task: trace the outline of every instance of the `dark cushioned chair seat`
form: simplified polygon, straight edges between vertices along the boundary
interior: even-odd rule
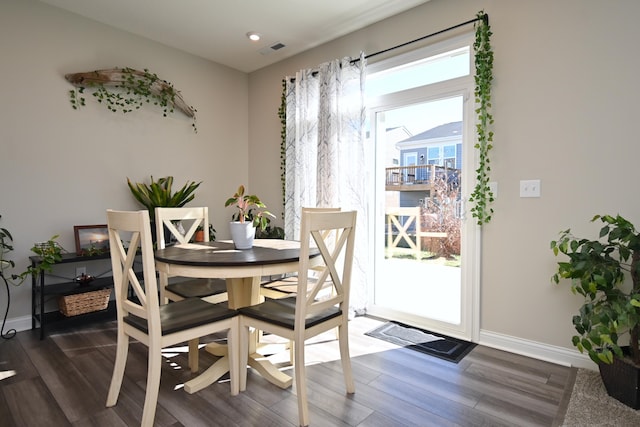
[[[226,281],[222,279],[194,279],[176,283],[170,284],[166,286],[166,289],[171,292],[178,295],[183,298],[202,298],[227,292]]]
[[[230,318],[238,314],[237,310],[229,309],[226,303],[212,304],[206,302],[198,298],[190,298],[159,306],[162,329],[162,335],[166,335],[220,320]],[[146,320],[132,315],[127,315],[123,320],[128,324],[148,334],[148,326]]]
[[[296,301],[295,297],[290,297],[286,298],[273,300],[269,299],[262,303],[257,305],[239,308],[238,311],[242,314],[257,319],[267,321],[292,330],[294,329],[295,311],[295,307]],[[337,307],[332,307],[314,315],[308,316],[305,320],[306,328],[310,328],[329,319],[342,315],[340,311]]]

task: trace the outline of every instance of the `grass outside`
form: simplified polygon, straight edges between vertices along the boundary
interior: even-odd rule
[[[453,267],[460,267],[460,255],[454,255],[453,258],[448,259],[444,257],[439,257],[434,253],[427,251],[421,251],[420,254],[419,259],[422,263],[438,265],[443,265]],[[392,249],[385,248],[385,258],[387,259],[391,258],[402,259],[411,259],[416,260],[416,251],[410,248],[396,247]]]

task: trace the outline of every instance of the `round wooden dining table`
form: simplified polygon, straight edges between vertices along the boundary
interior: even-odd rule
[[[296,241],[273,239],[256,239],[252,249],[237,250],[230,241],[220,241],[180,244],[155,251],[156,268],[159,273],[159,283],[161,291],[161,300],[164,301],[163,290],[171,277],[207,278],[226,278],[229,308],[237,308],[260,303],[260,284],[264,276],[284,274],[298,271],[300,242]],[[256,352],[258,334],[254,331],[251,335],[249,346],[249,365],[274,384],[282,388],[288,388],[292,382],[292,378],[279,370],[264,356]],[[207,350],[222,357],[200,375],[185,383],[185,391],[192,393],[196,392],[216,381],[230,370],[228,357],[217,345],[207,344]],[[320,260],[318,253],[312,253],[313,258]]]

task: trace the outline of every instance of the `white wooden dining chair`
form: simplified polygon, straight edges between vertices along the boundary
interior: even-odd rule
[[[294,296],[297,292],[298,281],[297,274],[267,281],[261,284],[260,293],[263,298],[279,299]],[[311,266],[307,279],[307,286],[310,287],[314,286],[318,275],[324,270],[324,264]],[[318,208],[304,207],[301,212],[339,212],[342,208]],[[294,344],[290,341],[288,345],[289,351],[289,363],[294,364]],[[325,230],[321,232],[324,241],[329,243],[329,236],[333,230]],[[329,281],[325,283],[324,290],[330,292],[332,288]],[[336,339],[338,339],[337,329],[336,331]]]
[[[348,314],[351,274],[353,262],[356,212],[321,212],[303,211],[301,222],[301,244],[298,274],[297,291],[295,296],[281,299],[268,299],[257,305],[240,308],[240,389],[245,390],[248,350],[248,336],[250,327],[277,335],[293,341],[294,345],[294,372],[300,425],[306,427],[309,423],[304,356],[305,352],[304,344],[305,340],[331,329],[338,327],[339,345],[347,393],[355,392],[350,360],[348,340]],[[325,266],[313,286],[308,286],[308,278],[310,267],[310,254],[317,247]],[[334,290],[328,298],[317,298],[319,293],[324,290],[328,283]],[[337,233],[334,241],[333,233]]]
[[[189,243],[200,226],[204,231],[204,242],[209,242],[209,216],[207,207],[157,207],[155,211],[156,232],[158,249],[164,249],[168,243],[166,240],[165,229],[169,231],[172,238],[179,244]],[[175,281],[160,289],[161,300],[164,304],[168,301],[178,301],[190,297],[203,298],[208,302],[215,303],[223,302],[228,300],[226,281],[221,279],[192,279]],[[199,367],[199,341],[197,338],[189,342],[189,367],[192,372],[196,372]],[[178,228],[178,222],[182,227]]]
[[[117,343],[114,369],[106,403],[107,407],[114,406],[117,402],[123,380],[128,352],[130,336],[148,347],[148,366],[146,390],[141,426],[152,426],[156,410],[162,366],[162,348],[228,329],[228,344],[230,365],[231,395],[239,394],[238,337],[239,317],[237,311],[229,309],[226,303],[212,304],[197,298],[189,298],[168,304],[160,304],[148,210],[130,212],[107,210],[107,223],[117,311]],[[139,280],[134,269],[134,261],[138,255],[142,259],[143,283]]]
[[[267,281],[261,284],[260,294],[266,298],[278,299],[293,296],[297,291],[297,275],[289,276]],[[301,212],[337,212],[341,211],[341,208],[316,208],[304,207]],[[317,272],[323,272],[324,266],[322,265],[317,265],[310,268],[310,275],[308,278],[311,283],[315,278]],[[328,238],[332,230],[326,230],[322,232],[323,238],[326,242],[329,242]],[[310,286],[314,285],[312,283],[308,285]]]

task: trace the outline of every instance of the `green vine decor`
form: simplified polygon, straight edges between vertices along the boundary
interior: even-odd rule
[[[64,77],[77,88],[69,91],[70,102],[73,109],[78,109],[85,105],[84,93],[86,88],[91,89],[91,93],[98,102],[104,104],[110,111],[128,113],[141,108],[144,104],[151,104],[161,107],[164,118],[178,109],[193,120],[192,127],[197,134],[195,109],[185,103],[179,91],[175,90],[172,84],[160,78],[155,74],[146,69],[141,71],[126,67],[69,74]]]
[[[283,87],[281,97],[281,103],[277,113],[280,120],[281,126],[280,162],[281,178],[282,196],[283,208],[285,203],[286,181],[286,87],[287,89],[286,80],[283,80],[282,85]],[[284,220],[284,209],[283,209],[282,217]]]
[[[477,120],[476,126],[477,134],[477,142],[475,146],[479,154],[479,165],[476,171],[476,185],[468,200],[475,205],[471,208],[472,216],[476,218],[479,226],[489,222],[494,210],[488,205],[494,201],[494,195],[489,186],[490,174],[491,169],[490,165],[489,152],[493,147],[493,132],[489,129],[493,122],[493,117],[490,112],[491,106],[491,89],[493,77],[493,52],[490,42],[491,31],[487,15],[481,10],[477,15],[478,19],[474,25],[476,29],[474,46],[475,60],[475,96]]]
[[[6,282],[18,287],[26,280],[27,276],[31,275],[37,280],[40,274],[52,272],[54,264],[62,260],[62,254],[68,252],[55,240],[60,236],[56,235],[52,236],[48,241],[34,244],[30,250],[36,255],[40,257],[40,261],[35,265],[28,266],[26,270],[18,274],[8,272],[9,269],[15,268],[15,262],[6,256],[13,251],[13,238],[10,232],[5,228],[0,228],[0,275]]]

